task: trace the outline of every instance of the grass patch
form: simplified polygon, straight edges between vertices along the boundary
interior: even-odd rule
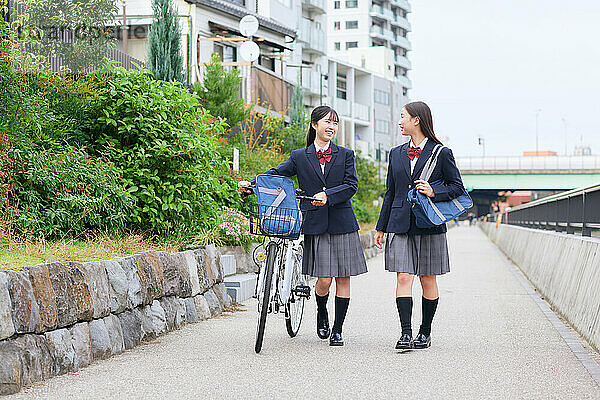
[[[40,239],[0,237],[0,269],[13,269],[18,270],[25,266],[49,262],[64,262],[68,261],[81,262],[94,261],[126,256],[152,250],[174,252],[178,251],[177,245],[170,243],[161,243],[138,234],[127,234],[118,236],[101,234],[79,240],[63,240],[50,242]]]

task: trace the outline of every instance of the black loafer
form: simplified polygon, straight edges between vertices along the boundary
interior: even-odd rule
[[[330,335],[330,330],[328,318],[327,314],[324,314],[324,316],[320,316],[318,313],[317,318],[317,334],[320,339],[327,339]]]
[[[407,333],[405,333],[401,335],[401,337],[396,344],[395,349],[412,349],[413,347],[413,340],[411,335]]]
[[[419,333],[415,338],[413,342],[413,344],[415,349],[422,349],[427,348],[431,346],[431,335],[426,335],[422,333]]]
[[[329,340],[329,345],[332,346],[343,346],[344,344],[344,342],[341,333],[335,332],[333,332],[330,337]]]

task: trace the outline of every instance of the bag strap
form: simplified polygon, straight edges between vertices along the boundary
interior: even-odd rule
[[[440,144],[436,144],[432,153],[420,175],[420,180],[428,181],[432,174],[437,164],[438,159],[439,155],[444,147]]]

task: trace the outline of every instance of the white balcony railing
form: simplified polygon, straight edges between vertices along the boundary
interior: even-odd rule
[[[301,18],[299,22],[298,30],[297,35],[298,40],[305,44],[305,48],[309,50],[313,50],[322,54],[326,53],[326,47],[325,33],[322,29],[318,29],[314,23],[309,20],[305,18]]]
[[[412,88],[412,82],[408,77],[401,75],[399,75],[394,78],[399,81],[403,87],[408,88]]]
[[[406,0],[391,0],[393,5],[399,6],[400,7],[409,12],[411,12],[412,9],[410,3]]]
[[[308,69],[303,69],[302,76],[302,87],[309,92],[313,94],[321,94],[321,80],[320,75],[318,72]]]
[[[302,4],[308,6],[309,10],[313,11],[316,9],[322,12],[325,12],[325,0],[302,0]]]
[[[407,57],[396,55],[395,58],[395,64],[403,67],[407,69],[411,69],[412,67],[412,65],[410,61]]]
[[[405,18],[401,16],[397,15],[393,17],[392,22],[394,24],[401,27],[406,30],[410,32],[412,29],[410,22]]]
[[[335,99],[335,103],[333,106],[336,111],[342,116],[349,117],[351,117],[351,104],[349,101],[342,99],[337,98]]]
[[[364,121],[369,122],[370,120],[370,108],[369,106],[358,103],[353,103],[354,115],[355,118]]]
[[[393,40],[392,38],[393,43],[407,50],[411,50],[412,47],[411,46],[410,42],[405,37],[397,35],[393,35]]]

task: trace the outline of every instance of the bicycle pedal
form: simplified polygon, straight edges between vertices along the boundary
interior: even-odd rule
[[[311,290],[309,286],[305,285],[297,285],[293,290],[294,295],[295,295],[302,298],[310,299]]]

